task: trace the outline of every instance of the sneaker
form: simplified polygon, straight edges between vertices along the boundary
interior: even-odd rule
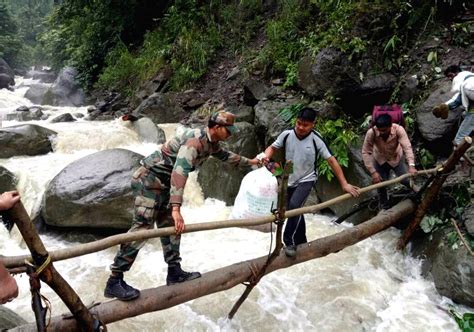
[[[127,284],[123,279],[123,276],[111,276],[108,280],[104,292],[104,296],[108,298],[116,298],[123,301],[127,301],[135,299],[140,296],[140,291]]]
[[[290,246],[285,246],[284,251],[285,249],[285,255],[288,257],[295,257],[296,255],[297,247],[294,245],[288,245]]]
[[[201,274],[198,272],[187,272],[182,270],[180,265],[176,265],[178,266],[172,266],[168,267],[168,274],[166,280],[166,282],[168,286],[174,284],[184,282],[190,280],[196,279],[201,277]]]

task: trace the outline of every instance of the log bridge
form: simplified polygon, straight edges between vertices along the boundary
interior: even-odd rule
[[[294,258],[288,259],[281,251],[281,228],[271,260],[266,256],[238,263],[205,273],[200,278],[184,283],[141,290],[141,295],[137,299],[127,302],[115,300],[97,304],[91,308],[86,307],[75,292],[54,268],[53,262],[71,258],[103,250],[121,243],[173,234],[176,230],[172,227],[115,235],[100,240],[63,249],[48,252],[44,246],[21,202],[2,214],[17,225],[32,255],[14,256],[0,256],[0,261],[12,272],[17,273],[26,272],[27,266],[34,267],[32,275],[51,286],[71,312],[72,317],[54,316],[46,327],[43,314],[32,303],[36,318],[36,324],[28,324],[17,327],[12,331],[106,331],[106,324],[147,313],[166,309],[206,295],[226,290],[243,283],[247,285],[247,290],[228,316],[232,318],[251,290],[263,276],[277,270],[285,268],[334,253],[359,242],[394,225],[402,219],[415,215],[399,241],[398,248],[402,249],[420,223],[429,206],[438,194],[442,185],[457,163],[471,145],[473,140],[467,136],[464,141],[451,155],[446,162],[432,169],[419,171],[415,174],[406,174],[397,178],[360,189],[361,194],[397,183],[409,177],[424,175],[431,175],[430,182],[426,184],[427,189],[419,205],[409,199],[404,200],[388,210],[383,211],[370,220],[335,234],[314,240],[298,247],[298,255]],[[319,204],[286,211],[281,203],[277,214],[251,219],[217,221],[186,225],[185,233],[235,227],[262,225],[278,221],[281,226],[284,219],[290,217],[307,213],[315,213],[332,205],[353,198],[348,194],[345,194]],[[286,185],[279,183],[280,202],[285,202],[281,193],[286,192]]]

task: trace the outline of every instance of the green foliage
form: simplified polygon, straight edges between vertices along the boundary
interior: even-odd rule
[[[107,58],[106,65],[99,79],[97,86],[101,88],[111,87],[124,93],[129,96],[145,82],[153,78],[159,70],[167,66],[172,69],[171,88],[178,89],[186,87],[192,82],[202,77],[215,57],[219,49],[224,47],[234,50],[239,50],[247,43],[253,35],[260,19],[258,15],[261,9],[261,0],[250,0],[235,2],[225,5],[212,1],[206,5],[194,0],[177,0],[167,9],[157,29],[147,33],[141,47],[132,53],[125,43],[120,42]]]
[[[469,46],[474,38],[474,21],[468,21],[460,23],[454,23],[450,26],[449,31],[450,31],[452,44],[457,45],[455,46],[465,47]]]
[[[461,331],[466,332],[474,332],[474,313],[468,313],[470,312],[465,313],[462,315],[454,310],[455,309],[450,309],[449,311],[450,313],[456,321]]]
[[[85,88],[90,88],[97,79],[99,74],[102,70],[110,51],[114,50],[115,54],[110,57],[121,58],[113,48],[122,42],[128,48],[133,49],[133,45],[141,44],[146,31],[156,24],[155,18],[160,16],[164,8],[165,3],[151,0],[134,1],[126,0],[105,0],[101,1],[75,0],[73,1],[64,1],[54,9],[48,21],[48,30],[42,37],[47,51],[53,60],[53,68],[60,68],[66,65],[73,65],[78,71],[78,77]],[[119,49],[124,50],[119,45]]]
[[[1,30],[0,39],[0,56],[12,67],[17,66],[19,63],[17,55],[22,51],[22,44],[21,39],[18,33],[18,26],[16,22],[4,2],[0,2],[0,32]]]
[[[280,117],[286,122],[294,126],[296,122],[296,118],[299,112],[305,105],[301,103],[297,103],[286,107],[280,110],[279,113]]]
[[[353,144],[357,136],[346,120],[340,118],[336,120],[330,120],[320,119],[317,121],[316,128],[328,143],[339,164],[343,167],[349,167],[349,151],[348,147]],[[319,174],[326,177],[330,182],[334,176],[334,175],[326,160],[319,160],[318,169]]]
[[[419,150],[419,155],[420,155],[419,159],[420,163],[424,169],[427,169],[432,167],[435,163],[435,158],[428,149],[423,148]]]
[[[430,233],[438,229],[442,226],[446,225],[447,221],[448,220],[443,220],[438,217],[435,215],[425,215],[422,220],[420,224],[421,229],[426,233]]]

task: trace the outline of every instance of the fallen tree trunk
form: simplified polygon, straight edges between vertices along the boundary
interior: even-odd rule
[[[139,298],[129,302],[114,300],[99,304],[90,310],[105,324],[147,313],[166,309],[200,297],[229,289],[252,278],[254,271],[262,268],[267,261],[267,255],[256,259],[235,264],[205,273],[199,278],[185,283],[142,290]],[[282,253],[267,267],[265,274],[297,264],[334,253],[363,240],[394,225],[401,219],[413,213],[416,207],[414,203],[409,200],[404,200],[388,210],[380,213],[375,217],[361,224],[344,230],[336,234],[324,237],[299,246],[297,256],[290,260]],[[48,331],[77,331],[80,329],[75,319],[56,316],[51,321]],[[12,331],[34,331],[36,327],[32,324],[18,327]]]
[[[472,139],[469,137],[465,137],[463,142],[455,149],[443,166],[427,190],[426,194],[417,209],[413,219],[405,230],[398,242],[397,248],[402,249],[404,248],[415,231],[419,226],[422,220],[431,204],[438,195],[443,184],[449,175],[455,168],[456,165],[467,150],[472,144]]]
[[[72,247],[50,251],[49,254],[53,262],[88,254],[109,248],[116,245],[123,243],[175,234],[175,227],[167,227],[165,228],[155,229],[115,235],[94,242],[82,244]],[[184,233],[235,227],[241,227],[261,225],[270,223],[276,220],[274,214],[262,217],[250,219],[230,220],[216,221],[186,225]],[[315,213],[328,207],[353,197],[349,194],[344,194],[327,201],[314,205],[286,211],[284,218],[286,218],[307,213]],[[8,269],[24,266],[25,259],[30,259],[30,255],[23,255],[19,256],[0,256],[0,260]],[[409,174],[405,174],[399,177],[360,189],[361,194],[397,183],[407,178],[416,176]],[[425,175],[435,173],[438,169],[434,168],[429,170],[418,171],[417,175]],[[23,270],[11,271],[12,272],[19,273],[24,272]]]

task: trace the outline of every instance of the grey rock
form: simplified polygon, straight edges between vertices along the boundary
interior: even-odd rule
[[[255,124],[258,137],[265,147],[271,144],[283,130],[287,129],[290,125],[285,122],[279,115],[280,110],[293,104],[302,102],[301,100],[295,99],[289,99],[284,101],[272,100],[261,101],[254,107],[255,115]]]
[[[25,319],[20,316],[13,311],[3,306],[0,306],[0,330],[2,331],[14,328],[28,323]]]
[[[2,166],[0,166],[0,193],[7,191],[15,190],[16,188],[16,183],[17,181],[15,175],[9,171],[9,170]]]
[[[164,130],[158,127],[151,119],[147,118],[142,118],[132,123],[133,127],[139,135],[140,139],[144,142],[149,142],[159,144],[165,143],[166,139]]]
[[[61,171],[49,184],[46,190],[41,214],[46,224],[54,226],[69,227],[127,229],[130,227],[133,215],[133,197],[130,183],[133,172],[139,167],[139,161],[144,157],[134,152],[122,149],[112,149],[98,152],[73,162]]]
[[[423,274],[427,276],[431,275],[435,284],[436,288],[441,295],[451,298],[455,302],[469,306],[474,306],[474,257],[469,254],[466,248],[462,246],[457,249],[451,249],[446,240],[447,234],[453,230],[449,228],[444,228],[436,231],[429,237],[427,236],[417,243],[414,244],[414,254],[423,258]]]
[[[463,213],[462,219],[463,219],[467,231],[470,235],[470,236],[474,237],[474,206],[473,204],[469,204],[465,209]]]
[[[82,89],[79,85],[76,80],[77,72],[74,68],[66,67],[59,73],[58,77],[50,88],[45,95],[42,104],[46,105],[61,106],[76,106],[76,107],[84,105],[85,101],[85,95]]]
[[[25,98],[29,99],[32,103],[37,104],[43,104],[43,101],[44,97],[50,88],[50,86],[45,84],[35,83],[37,84],[32,84],[25,94]]]
[[[451,87],[451,83],[447,81],[443,81],[438,88],[434,90],[418,109],[416,113],[416,119],[419,131],[422,137],[428,142],[428,146],[436,152],[438,153],[447,155],[451,152],[452,146],[451,142],[456,132],[459,119],[462,113],[462,109],[460,108],[449,112],[448,118],[444,120],[436,117],[432,114],[432,108],[448,100],[449,100],[452,95],[450,91]]]
[[[150,118],[153,122],[157,124],[166,123],[174,123],[178,122],[184,118],[186,114],[181,108],[177,106],[167,94],[159,93],[154,93],[149,97],[142,102],[134,111],[134,115],[139,117],[144,116]]]
[[[52,151],[52,147],[50,139],[58,134],[51,130],[35,125],[27,124],[25,125],[18,125],[0,129],[0,145],[3,147],[0,150],[0,158],[9,158],[13,156],[24,155],[32,156],[46,154]]]
[[[249,106],[253,106],[257,104],[261,100],[266,99],[270,91],[270,87],[266,86],[263,82],[253,79],[249,79],[243,83],[244,89],[243,88],[244,93],[243,98],[245,104]]]
[[[69,113],[64,113],[52,119],[51,118],[51,123],[67,122],[71,122],[78,121]]]

